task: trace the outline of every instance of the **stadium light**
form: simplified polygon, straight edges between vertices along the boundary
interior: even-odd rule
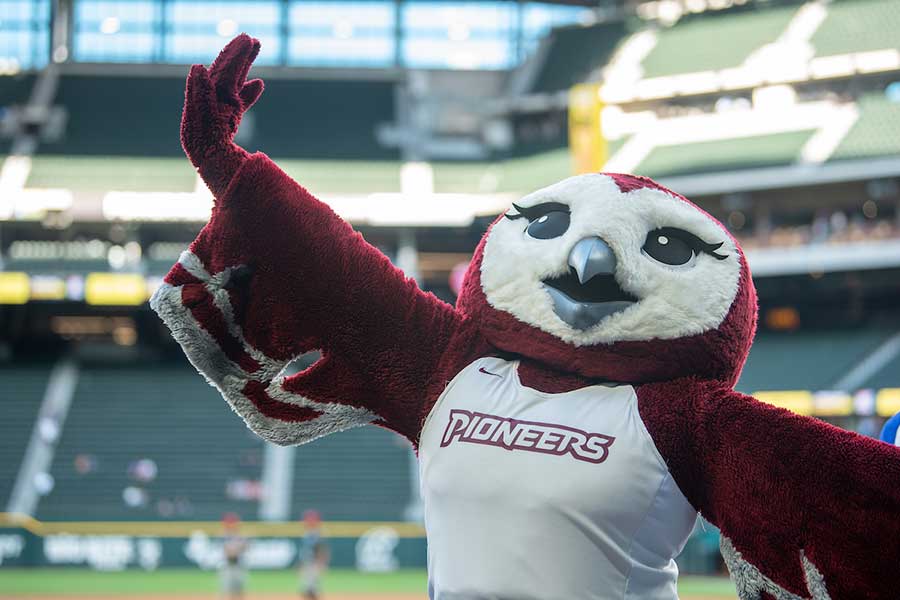
[[[105,34],[114,34],[119,32],[121,27],[120,21],[117,17],[111,16],[103,19],[100,26],[100,31]]]
[[[218,22],[217,29],[217,34],[222,37],[231,37],[235,35],[238,29],[238,23],[232,19],[226,18]]]

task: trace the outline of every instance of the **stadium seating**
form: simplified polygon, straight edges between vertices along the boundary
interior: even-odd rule
[[[25,103],[28,99],[35,81],[35,75],[32,73],[27,73],[14,76],[0,76],[0,107]]]
[[[625,27],[623,22],[615,22],[584,27],[576,26],[555,29],[546,42],[548,46],[544,61],[534,81],[531,92],[553,92],[567,89],[575,84],[586,80],[591,71],[606,64],[616,47],[625,35]]]
[[[12,76],[0,76],[0,120],[6,107],[17,105],[21,105],[27,102],[35,80],[34,74],[29,73]],[[9,151],[12,139],[0,137],[0,155]]]
[[[164,77],[113,77],[74,75],[61,76],[55,103],[66,107],[68,115],[65,137],[58,141],[41,145],[41,154],[109,155],[133,156],[180,156],[179,125],[184,95],[184,78]],[[101,99],[116,99],[112,103]]]
[[[689,173],[744,169],[777,165],[796,161],[803,146],[814,131],[796,131],[756,136],[655,147],[634,171],[640,174],[655,177],[659,177]]]
[[[761,332],[756,338],[737,388],[746,393],[774,390],[829,390],[838,380],[889,337],[893,330],[874,329],[863,329],[824,331],[806,330],[788,333]],[[900,383],[894,374],[892,386]]]
[[[891,101],[881,90],[862,95],[858,100],[859,118],[829,159],[834,160],[858,158],[867,158],[876,156],[895,155],[900,153],[900,101]]]
[[[796,11],[796,7],[777,7],[763,11],[728,11],[721,14],[711,14],[686,17],[670,28],[659,31],[656,45],[642,62],[643,74],[647,78],[710,70],[716,70],[739,66],[757,49],[776,40],[786,27]]]
[[[270,155],[296,158],[395,159],[398,151],[380,146],[375,137],[376,126],[394,121],[394,83],[390,81],[288,80],[267,78],[265,94],[242,128],[243,144],[250,150],[263,150]],[[106,77],[68,74],[61,77],[55,103],[66,107],[68,115],[65,138],[55,142],[42,144],[39,153],[46,155],[79,155],[137,157],[146,156],[183,156],[178,136],[184,93],[184,77]],[[332,114],[341,114],[341,119],[322,119],[326,106]],[[98,98],[116,98],[117,102],[98,102]]]
[[[366,426],[323,438],[296,448],[292,505],[295,517],[300,517],[305,509],[318,509],[327,520],[402,520],[410,497],[410,445],[406,440],[388,431],[372,426]]]
[[[817,57],[894,48],[900,48],[900,38],[896,35],[900,25],[900,6],[889,0],[839,0],[829,4],[826,18],[816,31],[811,40]]]
[[[275,158],[275,161],[282,169],[314,194],[333,193],[362,194],[382,192],[400,192],[400,163],[395,161],[368,161],[352,160],[348,161],[326,160],[305,160],[285,158]]]
[[[376,140],[376,127],[394,122],[395,83],[391,81],[292,80],[267,78],[265,92],[254,112],[253,143],[247,145],[248,149],[259,149],[271,156],[298,158],[333,159],[366,159],[389,160],[399,158],[399,151],[382,145]],[[322,114],[330,114],[332,118],[323,118]]]
[[[863,383],[861,387],[877,389],[884,388],[896,388],[900,387],[900,355],[898,355],[876,372]]]
[[[217,392],[187,366],[91,367],[83,369],[51,471],[57,483],[53,492],[41,501],[37,517],[48,520],[217,519],[226,511],[234,511],[247,518],[256,518],[257,504],[251,500],[236,500],[225,492],[242,481],[258,482],[261,475],[263,444],[226,405]],[[365,427],[322,439],[297,449],[292,505],[298,518],[306,508],[317,508],[327,519],[401,519],[409,497],[409,443],[377,427]],[[151,459],[159,469],[153,481],[139,482],[128,471],[140,459]],[[147,492],[145,504],[129,508],[122,497],[129,485]],[[87,459],[93,464],[86,472],[79,472],[75,462]]]
[[[30,438],[46,387],[49,371],[49,365],[0,365],[0,405],[4,414],[0,421],[0,511],[5,509]]]
[[[189,367],[179,366],[86,367],[82,371],[51,470],[56,482],[55,490],[39,504],[37,518],[52,520],[92,520],[219,519],[224,511],[235,511],[247,518],[256,518],[257,506],[255,501],[229,498],[225,491],[228,485],[241,480],[259,481],[261,470],[263,442],[251,433],[211,387]],[[141,459],[151,459],[159,471],[151,481],[142,482],[129,475],[130,465]],[[124,490],[130,486],[147,491],[146,502],[130,508],[124,501]]]

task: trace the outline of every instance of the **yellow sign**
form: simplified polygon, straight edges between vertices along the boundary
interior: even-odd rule
[[[66,297],[66,285],[62,277],[54,276],[33,276],[31,280],[30,298],[33,300],[64,300]]]
[[[95,521],[83,522],[39,521],[27,515],[0,512],[0,527],[19,527],[39,536],[59,534],[92,535],[124,535],[175,538],[189,537],[196,532],[201,531],[213,536],[222,534],[222,523],[218,521],[139,521],[115,522]],[[384,527],[392,529],[400,538],[420,538],[426,535],[421,524],[406,522],[365,522],[327,521],[322,523],[324,535],[331,538],[361,537],[372,529]],[[305,532],[305,525],[301,522],[256,522],[243,522],[241,530],[252,537],[301,537]]]
[[[789,391],[760,391],[753,394],[758,400],[778,407],[784,408],[800,415],[812,415],[814,411],[814,398],[812,393],[808,391],[798,390],[791,390]]]
[[[883,388],[877,393],[876,400],[876,413],[881,416],[889,417],[900,411],[900,388]]]
[[[20,272],[0,272],[0,304],[24,304],[28,301],[30,293],[30,284],[28,274]]]
[[[137,274],[91,273],[85,279],[85,300],[88,304],[97,305],[110,305],[114,306],[139,305],[146,301],[148,297],[146,281],[143,276]]]
[[[574,170],[576,174],[597,172],[601,171],[608,157],[608,147],[602,131],[601,114],[603,104],[599,95],[599,83],[584,83],[573,86],[569,93],[569,146]]]

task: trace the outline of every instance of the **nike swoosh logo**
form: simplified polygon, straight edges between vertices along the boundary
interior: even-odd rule
[[[480,367],[482,368],[479,368],[479,372],[485,374],[497,377],[502,378],[502,375],[494,373],[487,371],[484,367]]]

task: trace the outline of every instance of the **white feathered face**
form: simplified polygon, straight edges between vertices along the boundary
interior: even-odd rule
[[[573,177],[523,197],[492,229],[486,241],[481,268],[481,286],[489,305],[576,346],[656,339],[672,339],[701,333],[720,326],[737,295],[741,264],[736,245],[721,225],[691,204],[658,189],[648,187],[622,192],[613,178],[599,173]]]

